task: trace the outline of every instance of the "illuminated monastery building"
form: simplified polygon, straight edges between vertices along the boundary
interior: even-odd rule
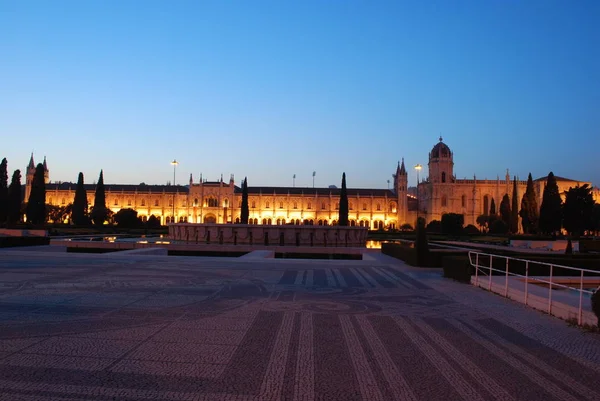
[[[348,189],[350,224],[375,229],[395,229],[406,223],[415,226],[417,214],[428,222],[440,219],[444,213],[464,214],[466,224],[476,225],[477,216],[488,212],[493,198],[498,211],[503,194],[512,195],[512,181],[507,169],[505,178],[492,180],[457,179],[454,174],[453,152],[440,138],[429,154],[428,176],[422,178],[418,185],[418,200],[413,187],[409,192],[407,170],[403,161],[398,164],[394,177],[394,189]],[[241,211],[242,188],[236,185],[232,174],[228,182],[221,180],[215,181],[201,180],[194,182],[191,175],[187,186],[161,185],[133,185],[105,184],[107,206],[115,213],[123,208],[134,208],[145,222],[151,214],[157,216],[163,224],[174,222],[207,223],[232,223],[239,222]],[[249,186],[250,224],[298,224],[337,225],[340,188],[277,187]],[[75,195],[76,183],[49,183],[48,170],[46,166],[46,199],[49,204],[60,206],[72,203]],[[567,179],[556,176],[560,193],[574,186],[592,183]],[[35,167],[32,155],[27,171],[26,182],[26,200],[29,193]],[[533,181],[540,207],[546,176]],[[89,206],[93,205],[95,185],[86,184]],[[526,180],[517,182],[519,205],[526,188]],[[600,191],[594,188],[594,198],[600,202]]]

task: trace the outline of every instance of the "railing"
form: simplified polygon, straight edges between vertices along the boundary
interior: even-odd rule
[[[473,251],[469,251],[469,259],[470,263],[475,269],[474,285],[485,288],[487,279],[487,290],[493,291],[492,277],[494,272],[502,273],[505,277],[503,295],[509,298],[509,277],[515,277],[524,278],[524,296],[523,303],[528,306],[530,295],[530,282],[540,283],[548,286],[547,299],[547,306],[546,310],[548,314],[553,314],[552,306],[552,301],[553,289],[558,288],[570,291],[578,292],[577,319],[578,325],[582,325],[583,317],[583,310],[584,294],[593,294],[593,291],[584,288],[584,273],[596,275],[600,275],[599,271],[534,261]],[[530,264],[545,266],[548,268],[548,276],[530,276],[529,271]],[[509,271],[509,265],[510,261],[521,262],[525,264],[525,275],[515,273]],[[568,278],[558,279],[555,273],[557,269],[563,269],[574,272],[574,275]],[[505,269],[494,268],[494,260],[505,260]],[[577,286],[566,285],[564,281],[574,278],[576,279]],[[488,265],[480,265],[480,259],[489,259],[489,265],[486,261],[482,261]],[[596,276],[599,280],[600,276]]]

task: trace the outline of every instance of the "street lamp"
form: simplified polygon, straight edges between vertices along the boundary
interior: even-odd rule
[[[295,184],[296,174],[293,174],[293,187],[295,187]]]
[[[175,192],[176,188],[174,188],[173,191],[172,213],[172,223],[175,223]],[[171,165],[173,165],[174,172],[173,173],[173,186],[175,187],[176,167],[179,163],[174,159],[171,163]]]
[[[315,179],[316,171],[313,171],[312,175],[313,181],[313,185],[312,185],[314,189],[315,184],[314,183]]]
[[[422,164],[418,164],[414,166],[417,176],[417,189],[416,193],[417,199],[417,227],[419,223],[419,207],[420,209],[419,200],[419,191],[418,187],[419,183],[419,172],[422,168]]]

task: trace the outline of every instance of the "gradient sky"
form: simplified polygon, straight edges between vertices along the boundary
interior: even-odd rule
[[[33,150],[37,162],[47,156],[52,181],[75,181],[82,170],[88,183],[95,181],[103,168],[106,183],[165,183],[173,177],[172,158],[178,159],[177,183],[188,183],[190,173],[213,180],[235,174],[237,183],[246,175],[250,185],[292,185],[292,174],[297,174],[296,186],[312,186],[312,171],[316,171],[316,187],[340,183],[342,170],[347,173],[349,187],[385,188],[402,156],[409,167],[428,162],[428,153],[441,135],[454,152],[456,177],[503,178],[507,169],[524,179],[530,171],[536,179],[552,170],[556,175],[600,183],[600,1],[513,0],[491,1],[357,1],[343,0],[261,1],[257,0],[173,1],[59,1],[0,0],[0,156],[8,159],[10,171],[25,167]],[[410,184],[417,180],[410,168]]]

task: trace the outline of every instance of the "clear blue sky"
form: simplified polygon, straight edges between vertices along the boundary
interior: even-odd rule
[[[339,185],[342,171],[347,173],[349,186],[385,188],[402,156],[408,165],[427,164],[428,153],[441,135],[454,152],[456,177],[496,178],[510,168],[511,174],[542,176],[548,173],[600,183],[600,1],[514,0],[488,1],[357,1],[343,0],[261,1],[257,0],[173,1],[54,1],[0,0],[0,157],[8,157],[10,171],[25,167],[33,150],[37,161],[47,156],[52,180],[74,181],[82,170],[88,183],[96,180],[101,167],[108,183],[164,183],[172,179],[171,159],[178,159],[177,183],[187,182],[191,173],[211,179],[248,176],[249,185],[292,185],[292,176],[297,173],[296,186],[312,186],[312,171],[316,171],[316,186]],[[411,168],[410,183],[417,181]]]

